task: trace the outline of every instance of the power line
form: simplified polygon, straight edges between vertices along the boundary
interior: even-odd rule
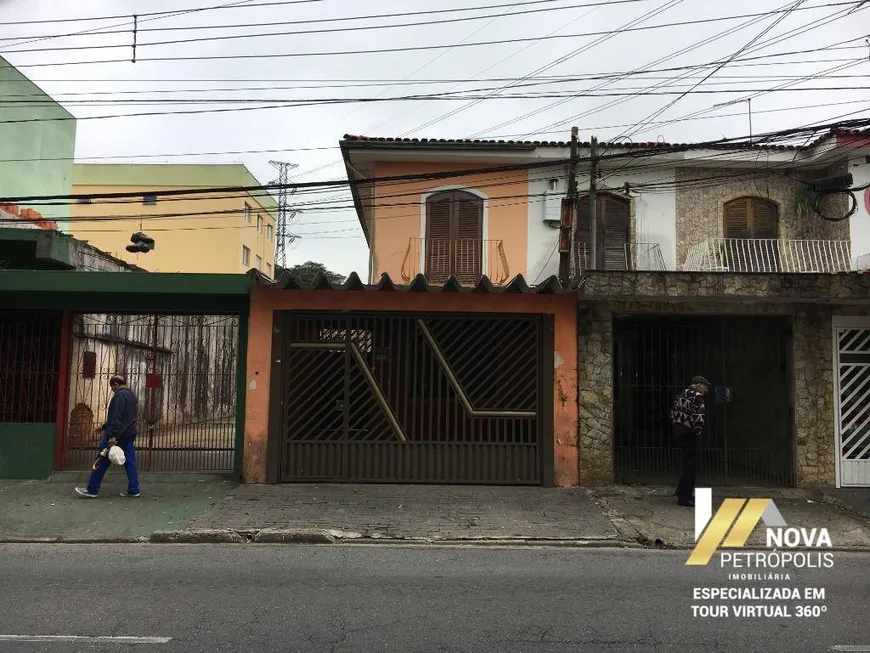
[[[227,4],[212,8],[202,8],[186,10],[178,10],[170,12],[165,12],[161,15],[149,18],[143,18],[142,22],[146,22],[166,18],[185,15],[211,9],[231,8],[246,4],[252,0],[239,0]],[[66,35],[64,36],[78,36],[96,33],[111,29],[128,25],[133,25],[135,30],[138,25],[140,15],[128,16],[124,18],[133,18],[133,20],[117,25],[93,28]],[[13,46],[23,45],[35,42],[49,40],[59,37],[53,36],[41,36],[36,38],[24,37],[17,37],[28,39],[12,45]],[[7,22],[6,25],[11,24]]]
[[[0,163],[19,163],[43,161],[89,161],[184,157],[203,156],[220,156],[250,154],[272,154],[338,150],[339,145],[316,147],[298,147],[216,151],[159,153],[159,154],[144,153],[78,157],[44,157],[5,159],[0,159]],[[753,111],[753,115],[799,111],[828,107],[870,103],[870,99],[831,102]],[[744,111],[708,116],[701,116],[694,118],[686,118],[682,120],[712,120],[731,117],[744,116]],[[586,129],[593,131],[631,127],[634,123],[591,126]],[[493,139],[515,139],[526,134],[504,134],[493,136]],[[543,132],[538,135],[563,134],[563,129],[547,132]],[[672,124],[675,120],[650,123],[650,125]]]
[[[447,46],[418,46],[354,52],[352,54],[415,51],[421,49],[438,49],[442,47],[468,47],[561,38],[583,38],[662,29],[770,16],[781,13],[785,16],[790,15],[784,10],[772,10],[767,12],[723,16],[653,25],[559,36],[555,35],[541,37],[467,43],[458,43]],[[137,48],[147,48],[171,45],[183,45],[192,43],[223,42],[231,40],[264,38],[279,36],[319,35],[326,34],[438,25],[475,20],[475,16],[431,21],[400,23],[396,24],[318,29],[285,31],[264,33],[222,35],[148,42],[138,42]],[[9,54],[61,51],[77,51],[84,50],[130,48],[130,44],[93,44],[91,45],[17,49],[3,51]],[[855,6],[855,1],[813,6],[804,9],[809,10],[846,5]],[[553,8],[528,10],[505,15],[505,17],[556,10]],[[310,53],[310,56],[332,56],[346,53]],[[296,56],[308,56],[305,52]],[[157,60],[144,58],[141,61]],[[590,5],[578,5],[575,7],[585,7]],[[492,18],[491,14],[481,18]]]
[[[228,5],[200,7],[152,12],[141,12],[136,15],[146,18],[154,16],[167,17],[190,13],[204,12],[229,9],[245,9],[270,6],[285,6],[323,2],[327,0],[283,0],[277,1],[250,3],[243,6],[233,3]],[[61,18],[15,21],[3,21],[4,26],[35,24],[50,24],[76,22],[86,22],[93,21],[127,19],[131,18],[131,13],[123,14],[94,16],[75,18]]]
[[[664,29],[681,26],[687,26],[719,21],[734,20],[741,18],[767,15],[771,12],[712,18],[663,24],[643,27],[623,27],[613,30],[566,35],[558,35],[554,34],[537,37],[529,37],[464,43],[440,44],[424,46],[411,46],[362,50],[252,54],[212,55],[136,58],[140,62],[210,60],[288,58],[379,54],[434,50],[459,47],[481,47],[514,43],[558,39],[580,38],[599,35],[606,36],[613,36],[628,32]],[[127,58],[113,60],[83,61],[68,61],[47,63],[20,64],[24,67],[38,67],[119,63],[127,62]],[[121,45],[114,46],[82,46],[82,48],[58,48],[62,50],[77,49],[89,49],[107,47],[130,47]],[[47,50],[21,50],[17,53],[45,51]],[[685,0],[671,0],[671,3],[679,3]],[[149,44],[140,44],[143,48]]]
[[[795,88],[787,86],[779,86],[764,88],[695,88],[700,84],[694,84],[690,90],[682,90],[679,85],[672,90],[649,91],[630,88],[621,88],[608,92],[594,92],[590,89],[568,89],[561,91],[545,91],[500,95],[491,97],[471,94],[484,92],[491,89],[484,88],[453,92],[410,95],[394,97],[333,97],[278,98],[193,98],[74,100],[66,102],[67,106],[211,105],[269,103],[277,107],[284,106],[332,104],[422,101],[464,101],[470,99],[516,100],[531,100],[553,98],[574,98],[580,93],[587,97],[635,97],[681,95],[703,95],[737,93],[751,93],[759,95],[777,92],[859,91],[870,90],[870,86],[816,86]],[[56,105],[55,101],[43,100],[0,100],[1,107]],[[68,118],[62,120],[84,120],[131,116],[136,114],[118,114],[111,116],[87,116]],[[794,84],[816,78],[815,74],[790,83]],[[50,121],[55,119],[33,119],[28,122]],[[853,65],[866,62],[860,59],[848,64]],[[743,100],[728,101],[734,104],[747,101]],[[165,112],[169,115],[183,112]],[[252,110],[259,107],[247,107]],[[18,120],[0,122],[18,122]]]
[[[866,128],[870,123],[870,119],[856,119],[847,121],[794,128],[756,135],[752,146],[747,143],[748,137],[725,138],[693,144],[671,145],[632,150],[629,146],[624,154],[602,155],[598,160],[646,156],[709,148],[743,148],[748,151],[764,151],[768,149],[758,144],[774,139],[780,140],[809,132],[833,134],[839,131]],[[376,183],[402,182],[451,178],[500,172],[527,170],[565,165],[572,159],[559,158],[552,160],[479,168],[367,178],[359,180],[343,180],[300,182],[288,184],[288,188],[303,189],[372,185]],[[115,199],[140,197],[143,192],[122,192],[61,195],[42,195],[0,198],[3,203],[22,203],[45,202],[53,200],[65,200],[69,201],[103,199]],[[147,193],[156,197],[174,197],[233,192],[267,192],[278,187],[257,185],[253,186],[241,186],[152,190]]]
[[[641,24],[645,21],[680,4],[684,0],[671,0],[664,4],[622,25],[616,30],[612,30],[602,37],[571,51],[567,54],[557,58],[523,76],[522,80],[534,77],[554,67],[566,62],[608,40],[623,31]],[[412,131],[427,128],[478,104],[483,100],[477,100],[449,112],[403,133],[403,137]],[[556,35],[554,31],[547,38],[565,35]],[[508,84],[504,86],[505,91],[512,86]],[[492,94],[498,94],[498,90]]]
[[[534,41],[527,44],[510,54],[500,59],[477,73],[475,77],[491,70],[521,53],[526,51],[538,45],[540,41]],[[574,18],[566,24],[559,27],[547,34],[547,36],[555,34],[564,29],[574,24],[583,18],[597,10],[593,8]],[[311,174],[331,167],[342,162],[340,158],[331,162],[306,171],[303,175]],[[369,129],[374,129],[382,127],[388,124],[399,117],[407,115],[408,111],[405,111],[397,117],[380,122]],[[450,50],[446,50],[428,62],[427,66],[448,52]],[[462,108],[452,111],[440,118],[442,120],[462,110]],[[461,41],[464,42],[481,30],[477,30]],[[426,127],[430,124],[426,122]],[[401,135],[407,134],[407,131]]]
[[[342,17],[283,21],[270,21],[253,23],[160,27],[138,29],[138,33],[177,31],[187,31],[248,28],[257,27],[314,24],[369,20],[385,18],[403,18],[411,16],[458,13],[503,8],[509,9],[519,5],[529,5],[550,4],[565,0],[529,0],[525,2],[430,10]],[[386,29],[413,26],[447,24],[493,18],[516,16],[591,7],[597,7],[653,1],[651,0],[612,0],[562,6],[522,10],[511,13],[478,15],[420,22],[340,28],[321,30],[284,32],[278,34],[282,35],[309,34]],[[61,34],[37,35],[36,39],[51,39],[75,36],[79,33]],[[101,31],[99,35],[128,34],[131,30]],[[0,41],[28,38],[27,37],[0,37]],[[227,38],[243,38],[247,35],[231,36]]]
[[[844,16],[836,14],[832,17],[821,22],[816,21],[807,23],[784,33],[784,34],[750,48],[748,52],[759,51],[765,49],[801,34],[817,29]],[[576,120],[587,117],[628,100],[622,100],[606,103],[601,106],[546,125],[539,130],[542,131],[571,123]],[[837,42],[828,46],[824,46],[821,50],[832,49],[838,49],[846,44],[860,40],[861,37]],[[688,48],[679,52],[681,53],[699,47],[705,46],[708,42],[717,40],[724,35],[722,33],[711,40],[703,40]],[[731,61],[728,65],[733,65],[735,61],[749,61],[775,56],[770,54],[751,57],[742,57]],[[718,66],[723,60],[719,59],[703,67]],[[655,63],[661,63],[661,59]],[[498,125],[497,129],[504,125]]]
[[[264,103],[257,106],[238,106],[204,109],[188,109],[176,111],[151,111],[85,116],[61,116],[50,118],[25,118],[0,120],[0,124],[20,124],[113,119],[122,118],[185,115],[194,115],[267,110],[358,103],[373,103],[419,101],[434,101],[501,100],[533,100],[551,98],[575,98],[578,93],[584,93],[586,97],[630,97],[668,95],[687,93],[682,91],[664,91],[646,92],[630,91],[593,94],[585,91],[543,92],[534,94],[490,95],[477,96],[469,95],[422,94],[385,98],[379,97],[335,98],[263,99],[189,100],[172,102],[154,101],[145,102],[115,101],[110,102],[117,106],[144,104],[166,105],[171,104],[245,104]],[[847,87],[816,87],[792,89],[781,87],[766,89],[712,89],[691,91],[695,94],[713,94],[751,92],[756,94],[791,91],[805,92],[822,91],[845,91],[852,92],[869,88],[851,86]],[[25,102],[6,102],[6,106],[29,106],[39,103]],[[97,101],[90,101],[86,105],[105,104]],[[851,65],[864,62],[856,59]],[[69,103],[79,105],[84,103]]]

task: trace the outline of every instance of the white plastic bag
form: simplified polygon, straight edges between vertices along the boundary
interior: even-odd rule
[[[120,447],[115,445],[111,447],[108,453],[108,457],[111,462],[117,465],[122,466],[126,463],[126,458],[124,452]]]

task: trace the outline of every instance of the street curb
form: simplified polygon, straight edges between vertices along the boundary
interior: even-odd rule
[[[47,537],[0,537],[0,544],[92,544],[96,543],[115,544],[140,544],[149,542],[149,537],[101,537],[85,538]]]
[[[226,529],[203,529],[199,530],[167,531],[155,531],[147,541],[154,544],[168,544],[172,543],[187,544],[240,544],[244,543],[275,544],[333,544],[336,540],[330,533],[321,530],[311,529],[284,530],[280,529],[236,530]]]

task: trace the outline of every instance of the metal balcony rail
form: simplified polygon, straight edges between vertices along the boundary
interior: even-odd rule
[[[852,271],[850,241],[810,240],[741,239],[710,238],[694,245],[689,250],[683,266],[683,271],[729,272],[746,273],[760,272],[775,273],[824,273]]]
[[[609,250],[605,256],[605,270],[648,271],[666,271],[666,266],[660,245],[656,243],[626,243],[621,255],[615,248]],[[588,243],[579,243],[575,250],[575,271],[581,274],[591,269],[589,261]]]
[[[472,285],[477,283],[484,274],[495,284],[502,284],[510,279],[510,269],[502,240],[419,238],[411,238],[405,253],[401,270],[401,278],[407,283],[421,272],[429,283],[444,283],[451,275],[455,277],[463,284]]]

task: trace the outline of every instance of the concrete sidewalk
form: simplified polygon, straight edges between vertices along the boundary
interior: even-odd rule
[[[239,485],[224,476],[184,473],[142,474],[143,497],[134,499],[117,496],[127,483],[123,473],[116,470],[108,474],[100,499],[81,499],[73,488],[86,482],[87,474],[58,473],[48,481],[0,481],[0,542],[25,541],[98,542],[240,542],[283,543],[384,542],[505,544],[516,543],[581,546],[640,546],[682,548],[694,547],[694,510],[677,506],[670,487],[609,486],[592,490],[580,488],[556,489],[525,487],[381,485]],[[714,510],[724,496],[773,498],[789,526],[828,529],[836,549],[870,550],[870,515],[860,513],[866,490],[824,494],[810,491],[730,488],[714,490]],[[762,528],[750,538],[750,545],[764,545]]]
[[[0,480],[0,542],[25,541],[94,542],[129,541],[148,541],[154,531],[188,528],[191,521],[237,486],[224,476],[192,474],[141,474],[142,497],[125,499],[118,494],[126,489],[126,478],[123,471],[112,469],[107,475],[98,499],[84,499],[75,493],[74,487],[87,485],[88,473],[59,473],[44,481],[18,481]]]
[[[313,529],[324,531],[339,539],[391,540],[439,542],[500,541],[576,542],[614,543],[619,541],[619,533],[583,489],[552,489],[517,487],[376,485],[300,485],[242,486],[225,497],[192,523],[191,528],[207,530],[229,529],[237,531]]]
[[[591,495],[619,531],[623,539],[637,541],[644,545],[674,548],[692,548],[694,544],[694,509],[678,506],[673,495],[674,487],[648,486],[610,486],[593,490]],[[870,550],[870,517],[858,512],[842,498],[829,492],[789,489],[753,488],[713,488],[713,514],[725,497],[756,498],[773,498],[789,527],[802,528],[827,528],[835,549]],[[749,537],[748,546],[765,546],[765,531],[759,528]]]

